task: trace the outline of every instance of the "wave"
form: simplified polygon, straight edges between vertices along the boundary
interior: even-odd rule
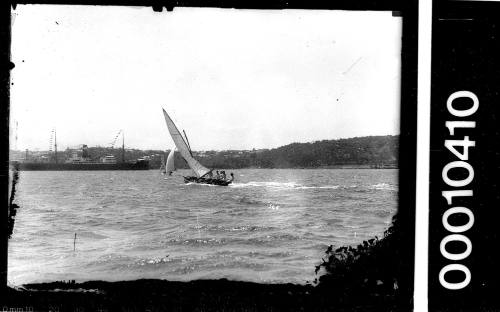
[[[251,198],[250,196],[240,196],[242,197],[237,197],[237,202],[243,204],[248,204],[252,205],[256,204],[260,204],[264,203],[263,201]]]
[[[275,189],[337,189],[341,187],[340,185],[332,185],[312,186],[308,186],[296,183],[297,182],[286,182],[264,181],[252,181],[245,183],[234,183],[229,185],[230,187],[237,188],[265,187]]]
[[[276,233],[267,235],[263,235],[256,237],[252,237],[245,240],[242,243],[250,244],[255,246],[259,246],[277,243],[284,242],[291,242],[301,240],[302,236],[298,234],[286,233],[281,232],[283,233]]]
[[[342,227],[347,228],[354,229],[358,229],[362,228],[362,227],[358,225],[359,226],[353,225],[348,225],[344,224],[343,226],[342,224]]]
[[[398,190],[397,186],[387,183],[379,183],[370,186],[370,189],[379,190],[383,190],[396,191]]]
[[[223,225],[202,225],[199,230],[205,230],[211,232],[215,234],[227,233],[242,232],[266,232],[279,230],[279,227],[269,226],[247,225],[235,225],[231,226]]]
[[[250,181],[252,182],[242,183],[233,183],[229,185],[230,187],[237,188],[258,187],[282,188],[293,188],[299,186],[299,185],[294,182],[284,182],[264,181]]]
[[[139,266],[152,265],[158,265],[170,262],[173,260],[170,257],[169,259],[169,255],[167,255],[163,257],[158,257],[141,259],[137,260],[134,264]]]
[[[236,201],[241,204],[250,205],[265,206],[270,209],[275,210],[279,209],[282,206],[278,203],[276,203],[268,201],[264,201],[256,199],[251,198],[247,196],[236,197]]]
[[[171,245],[197,246],[213,246],[224,245],[228,244],[229,238],[220,238],[220,239],[212,237],[207,237],[203,238],[199,237],[201,238],[173,238],[166,241],[166,244]]]
[[[184,183],[180,185],[185,185],[189,186],[193,185],[200,186],[205,186],[212,187],[217,186],[219,185],[207,184],[203,183],[187,182],[189,183]]]
[[[306,189],[333,189],[331,190],[340,189],[356,189],[383,190],[396,191],[398,190],[397,186],[387,183],[378,183],[367,187],[355,184],[347,185],[304,185],[294,182],[261,181],[252,181],[244,183],[233,183],[229,185],[229,187],[236,188],[257,188],[284,189],[293,189],[297,190]],[[194,183],[190,182],[182,185],[196,185],[209,186],[213,187],[215,185],[206,184],[202,184]]]
[[[338,189],[342,186],[336,185],[327,185],[325,186],[301,186],[295,188],[297,189]]]
[[[291,251],[285,250],[281,251],[250,251],[244,256],[247,256],[253,258],[264,258],[268,257],[273,258],[285,258],[296,255],[295,254],[295,253]]]
[[[273,210],[278,210],[280,207],[280,205],[269,202],[267,203],[267,207]]]

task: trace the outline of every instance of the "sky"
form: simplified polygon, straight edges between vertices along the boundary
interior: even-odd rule
[[[212,150],[273,148],[292,143],[373,135],[399,135],[402,18],[392,16],[391,12],[299,10],[249,10],[194,8],[176,8],[171,12],[154,12],[151,8],[119,7],[35,5],[18,5],[13,13],[12,36],[12,60],[16,67],[11,72],[11,149],[48,150],[52,129],[56,129],[59,150],[84,144],[91,146],[109,146],[119,131],[123,128],[126,148],[170,150],[174,145],[166,127],[161,108],[166,110],[180,129],[186,130],[192,150]]]

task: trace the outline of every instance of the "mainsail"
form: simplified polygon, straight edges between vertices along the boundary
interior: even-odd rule
[[[163,108],[163,111],[168,130],[181,156],[185,159],[189,166],[194,172],[197,177],[201,177],[206,174],[210,172],[211,170],[207,168],[202,165],[195,159],[193,157],[189,148],[182,135],[177,128],[172,120]]]
[[[166,173],[170,175],[174,170],[175,172],[174,159],[175,148],[172,148],[167,158],[166,165]]]

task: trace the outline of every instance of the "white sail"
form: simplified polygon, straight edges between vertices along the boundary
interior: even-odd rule
[[[197,177],[200,177],[210,172],[210,170],[202,165],[195,159],[193,157],[189,148],[182,135],[177,128],[172,120],[163,108],[163,111],[168,130],[181,156],[185,159],[189,166],[194,172]]]
[[[170,175],[174,170],[175,172],[174,158],[175,150],[176,149],[172,148],[167,158],[166,165],[166,173]]]

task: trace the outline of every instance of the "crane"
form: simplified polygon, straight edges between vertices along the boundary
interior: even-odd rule
[[[110,144],[112,149],[113,149],[116,143],[118,138],[120,135],[120,134],[124,133],[123,132],[122,128],[121,130],[119,130],[117,134],[115,136],[113,140]]]
[[[114,149],[114,147],[121,133],[122,139],[122,162],[125,162],[125,154],[124,137],[124,132],[122,128],[115,136],[113,140],[110,144],[112,149]]]
[[[50,133],[49,144],[49,152],[52,152],[54,137],[54,129],[52,129]]]
[[[57,143],[56,130],[54,127],[51,132],[51,134],[49,142],[49,152],[52,152],[52,146],[54,146],[54,158],[56,164],[58,162],[57,153]]]

